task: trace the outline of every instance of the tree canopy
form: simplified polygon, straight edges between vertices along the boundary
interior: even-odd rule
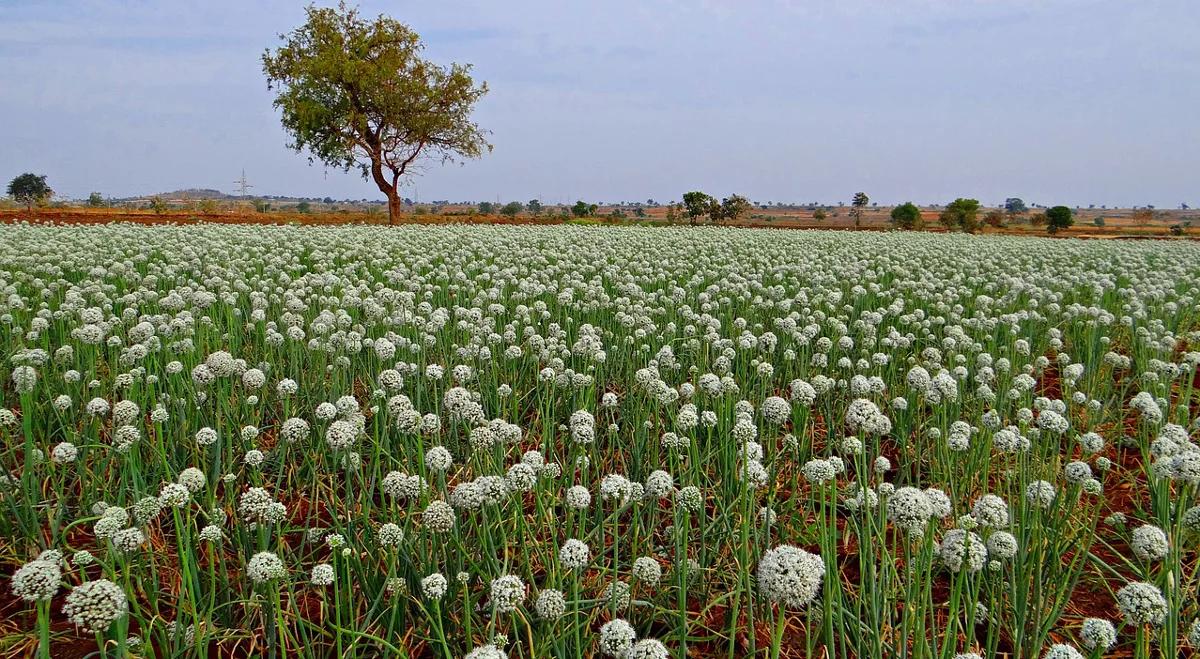
[[[1048,232],[1054,234],[1061,230],[1068,228],[1074,224],[1073,212],[1068,206],[1059,205],[1047,209],[1045,213]]]
[[[865,209],[869,202],[869,196],[864,192],[856,192],[852,199],[852,207],[850,212],[854,219],[856,229],[860,226],[862,217]]]
[[[421,57],[423,46],[417,34],[404,24],[383,15],[369,21],[343,2],[335,8],[307,6],[305,24],[281,37],[284,44],[263,54],[262,64],[269,88],[278,91],[273,105],[282,112],[282,123],[291,138],[290,148],[308,152],[310,160],[346,170],[357,168],[365,178],[372,179],[389,200],[389,219],[394,222],[402,204],[397,187],[424,158],[440,159],[442,163],[477,158],[492,148],[486,140],[486,132],[470,119],[475,105],[487,92],[487,83],[474,84],[469,65],[453,64],[444,67]]]
[[[897,227],[903,229],[915,229],[920,227],[922,222],[921,210],[911,202],[907,202],[897,206],[891,211],[890,217]]]
[[[39,175],[31,173],[24,173],[14,178],[8,185],[6,193],[16,201],[26,205],[29,210],[35,204],[41,204],[53,196],[54,192],[48,185],[46,181],[46,175]]]
[[[948,228],[961,230],[970,233],[975,232],[979,227],[978,212],[981,204],[977,199],[959,198],[946,206],[939,217],[940,222]]]
[[[691,191],[683,194],[683,207],[690,223],[695,224],[699,217],[710,213],[712,205],[715,200],[709,195],[700,191]]]

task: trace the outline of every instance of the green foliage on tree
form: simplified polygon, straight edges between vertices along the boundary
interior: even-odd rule
[[[297,205],[297,211],[301,213],[305,214],[309,213],[311,209],[311,204],[307,201],[300,201]]]
[[[1011,217],[1015,217],[1024,214],[1028,210],[1026,205],[1022,198],[1012,197],[1006,199],[1004,203],[1004,211]]]
[[[715,201],[710,195],[699,191],[691,191],[683,194],[683,207],[684,213],[688,219],[690,224],[697,224],[699,218],[703,216],[711,213],[712,206]]]
[[[489,201],[482,201],[477,205],[478,212],[485,215],[489,215],[495,212],[495,204]]]
[[[735,194],[725,198],[718,204],[713,200],[710,205],[710,214],[714,222],[729,221],[735,221],[745,214],[749,212],[753,207],[750,201],[746,198],[740,195]]]
[[[1053,234],[1070,227],[1074,224],[1073,210],[1066,206],[1059,205],[1048,209],[1045,211],[1048,232]]]
[[[916,205],[911,202],[906,202],[903,204],[899,205],[892,209],[890,216],[895,226],[901,229],[911,230],[920,228],[922,221],[921,211]]]
[[[540,214],[543,210],[543,206],[539,199],[533,199],[526,203],[527,210],[532,214],[536,216]]]
[[[417,34],[404,24],[383,15],[369,21],[343,2],[335,8],[307,6],[305,24],[281,38],[284,44],[263,54],[262,63],[269,89],[278,91],[273,105],[281,111],[283,126],[291,138],[290,148],[308,152],[310,160],[346,170],[357,168],[364,178],[371,178],[388,199],[389,221],[396,221],[403,203],[397,189],[416,163],[425,158],[440,159],[442,163],[479,157],[492,149],[482,129],[470,119],[476,102],[488,92],[486,84],[475,85],[468,65],[441,66],[421,57],[423,46]]]
[[[87,206],[95,208],[102,207],[106,205],[104,198],[99,192],[91,192],[87,200]]]
[[[645,218],[646,214],[645,210],[640,206],[636,206],[634,210],[634,215],[639,218]]]
[[[159,196],[155,196],[150,199],[149,208],[156,214],[162,214],[169,210],[168,203]],[[256,202],[256,204],[260,202]]]
[[[850,214],[854,219],[856,230],[860,227],[863,214],[869,202],[869,196],[864,192],[856,192],[852,199]]]
[[[983,220],[986,225],[993,227],[999,227],[1004,226],[1005,214],[999,210],[994,209],[987,212],[984,216]]]
[[[979,227],[978,212],[981,204],[977,199],[958,198],[945,207],[939,217],[939,221],[950,230],[959,230],[969,233],[974,233]]]
[[[27,209],[31,210],[34,204],[41,205],[51,198],[55,192],[48,185],[46,181],[46,175],[38,175],[31,173],[24,173],[11,180],[5,192],[17,202],[26,205]]]
[[[501,215],[512,218],[517,216],[524,209],[524,205],[519,202],[513,201],[505,204],[499,211]]]
[[[812,216],[814,220],[819,222],[824,220],[828,218],[828,213],[822,208],[818,208],[813,211]]]
[[[574,217],[580,218],[591,217],[597,212],[598,208],[597,204],[589,204],[581,200],[575,203],[571,208],[571,212]]]

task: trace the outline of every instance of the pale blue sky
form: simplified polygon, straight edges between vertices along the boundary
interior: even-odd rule
[[[971,195],[989,204],[1013,195],[1044,203],[1200,205],[1200,3],[1195,0],[673,0],[362,2],[364,14],[388,13],[422,34],[432,60],[469,62],[492,89],[475,116],[492,134],[495,152],[463,166],[430,166],[406,193],[423,199],[670,200],[693,188],[723,196],[736,191],[758,200],[838,202],[861,188],[882,204],[909,199],[926,204]],[[142,194],[185,187],[231,188],[242,167],[259,194],[380,198],[377,188],[353,174],[326,170],[289,150],[260,71],[260,53],[304,20],[302,2],[122,2],[110,1],[0,2],[0,180],[28,170],[47,174],[54,189],[69,196]]]

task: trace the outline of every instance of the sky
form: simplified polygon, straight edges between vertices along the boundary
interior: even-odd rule
[[[387,13],[420,33],[432,61],[469,63],[490,89],[473,116],[490,134],[494,152],[460,165],[428,164],[403,193],[418,200],[671,201],[696,188],[720,197],[737,192],[757,201],[838,203],[862,189],[877,203],[942,203],[964,195],[993,205],[1012,195],[1042,204],[1200,206],[1200,2],[1193,0],[521,0],[473,2],[396,0],[359,4],[365,14]],[[302,2],[0,1],[0,180],[28,171],[43,173],[62,197],[132,196],[192,187],[232,191],[243,169],[254,194],[381,199],[378,188],[355,173],[326,168],[289,149],[261,69],[261,53],[305,20]]]

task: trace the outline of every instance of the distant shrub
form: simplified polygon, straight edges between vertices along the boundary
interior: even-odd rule
[[[1106,219],[1102,216],[1097,216],[1092,221],[1093,225],[1097,227],[1104,227],[1106,224]]]

